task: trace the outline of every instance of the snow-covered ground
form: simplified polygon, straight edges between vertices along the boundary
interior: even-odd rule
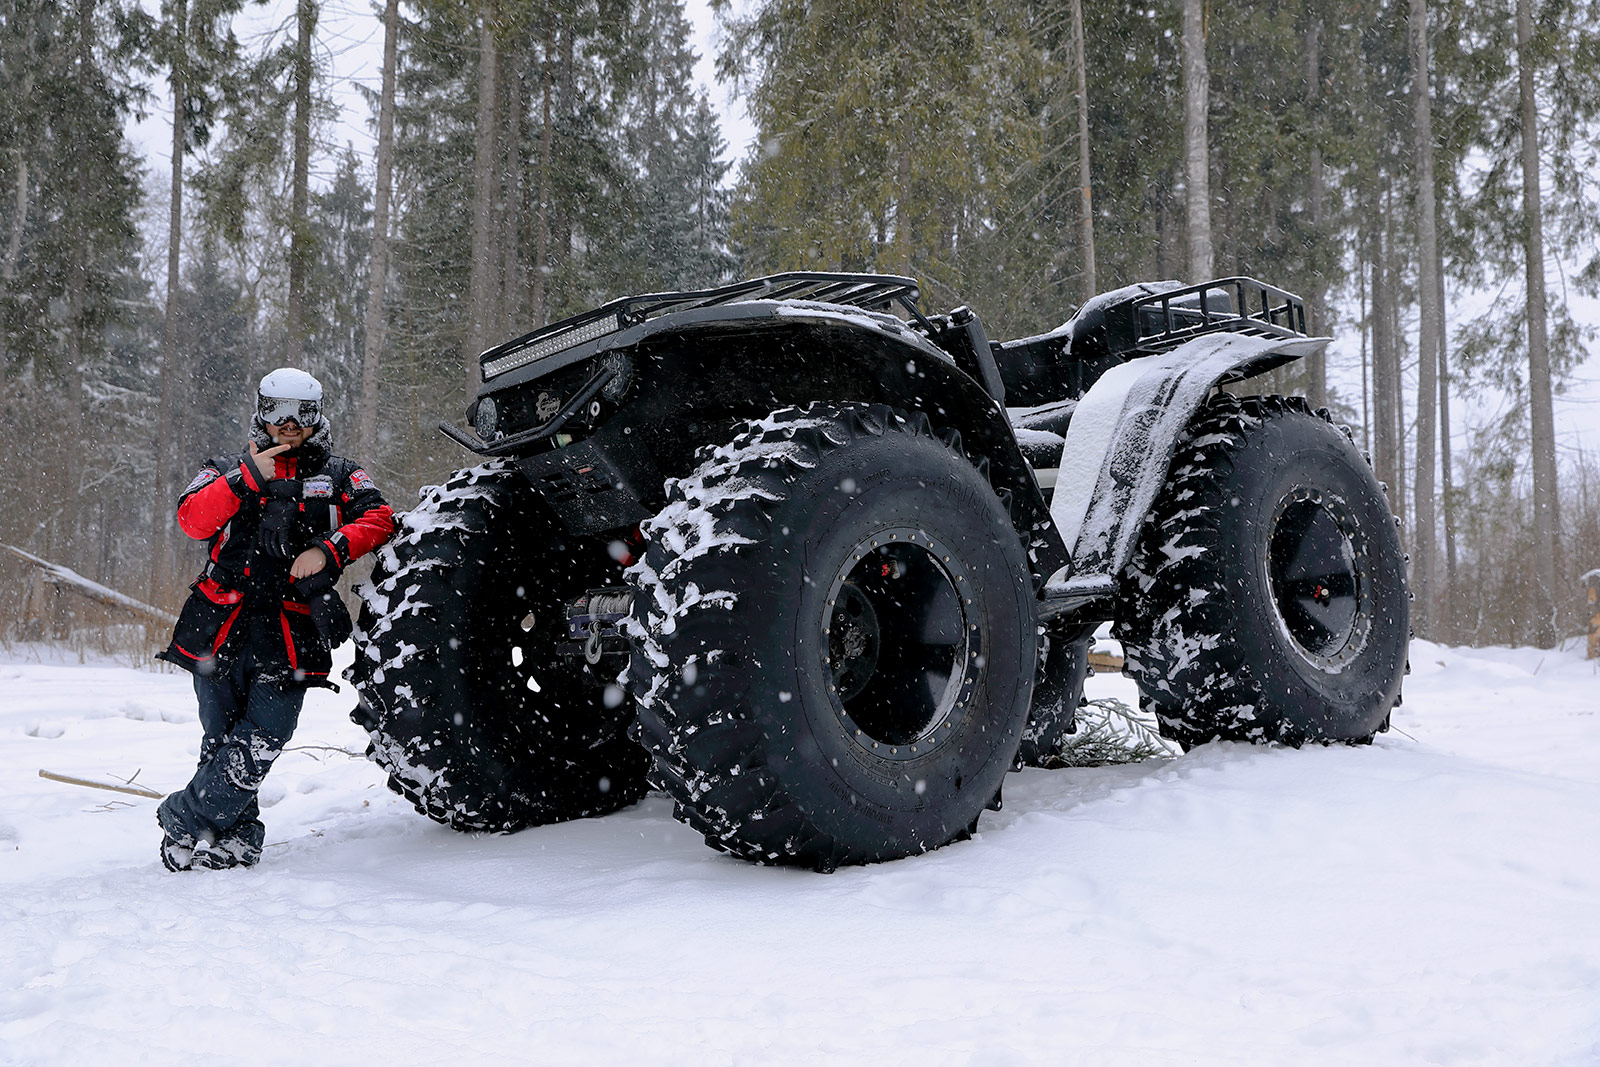
[[[462,836],[425,820],[385,789],[377,767],[335,750],[365,747],[346,694],[312,693],[297,738],[264,788],[269,849],[255,870],[169,875],[156,860],[155,802],[48,782],[36,770],[177,788],[191,771],[199,734],[187,676],[112,667],[0,662],[0,1063],[386,1063],[539,1062],[986,1064],[1594,1064],[1600,1061],[1600,673],[1579,651],[1464,650],[1419,644],[1396,728],[1369,748],[1264,749],[1213,744],[1176,759],[1089,770],[1021,773],[1008,779],[1005,810],[984,815],[977,837],[925,857],[825,876],[749,866],[708,851],[658,797],[609,818],[503,836]],[[1097,676],[1091,694],[1133,699],[1130,682]]]

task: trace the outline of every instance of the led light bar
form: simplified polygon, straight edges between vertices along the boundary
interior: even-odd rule
[[[617,330],[620,326],[617,314],[610,314],[532,343],[526,347],[491,360],[483,365],[483,375],[486,380],[597,338],[604,336]]]

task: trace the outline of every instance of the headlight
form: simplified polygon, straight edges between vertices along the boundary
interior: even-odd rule
[[[498,424],[498,411],[496,403],[492,397],[483,397],[478,402],[475,415],[474,427],[481,438],[489,440],[497,436]]]

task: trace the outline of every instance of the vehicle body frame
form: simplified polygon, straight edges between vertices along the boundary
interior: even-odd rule
[[[1042,618],[1064,614],[1084,620],[1108,618],[1115,581],[1166,475],[1167,463],[1189,419],[1213,389],[1315,353],[1331,340],[1306,334],[1304,304],[1295,296],[1250,278],[1225,278],[1189,287],[1176,282],[1138,284],[1096,297],[1056,332],[1010,342],[990,343],[980,319],[965,306],[932,318],[920,311],[915,280],[885,275],[787,273],[706,291],[629,297],[528,333],[482,353],[483,385],[467,411],[476,435],[447,422],[440,429],[478,455],[511,457],[574,535],[631,528],[657,510],[664,480],[686,474],[699,447],[721,442],[727,424],[787,406],[840,398],[924,413],[943,432],[953,431],[1008,505],[1028,549]],[[1007,395],[1026,407],[1007,415]],[[1018,434],[1037,444],[1030,456]]]

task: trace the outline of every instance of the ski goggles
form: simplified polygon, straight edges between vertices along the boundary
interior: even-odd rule
[[[292,418],[303,425],[316,420],[320,413],[320,401],[313,400],[259,396],[257,411],[263,422],[274,425],[282,423]]]

